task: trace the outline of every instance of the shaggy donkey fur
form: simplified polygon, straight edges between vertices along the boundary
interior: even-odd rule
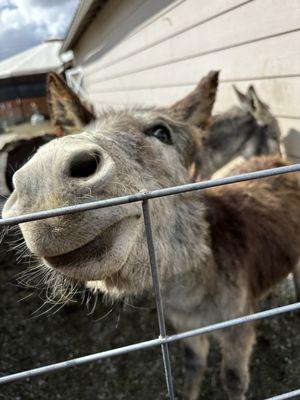
[[[200,175],[201,179],[208,179],[218,170],[216,177],[227,175],[227,164],[231,162],[243,161],[253,156],[270,155],[281,155],[281,136],[280,129],[275,117],[271,113],[268,105],[263,102],[258,96],[253,86],[249,86],[246,94],[241,93],[235,86],[233,86],[242,107],[235,106],[225,113],[212,117],[210,125],[202,139],[202,151],[199,157],[201,173]]]
[[[255,310],[259,299],[292,271],[300,255],[300,192],[296,176],[290,174],[199,192],[194,192],[152,200],[151,205],[152,226],[160,278],[167,316],[178,331],[190,329],[246,314]],[[121,111],[109,111],[99,116],[97,122],[86,127],[82,133],[56,139],[41,147],[31,160],[14,175],[14,192],[5,204],[2,217],[9,217],[34,211],[112,197],[185,183],[189,180],[188,170],[195,159],[200,135],[198,126],[203,123],[202,93],[200,84],[193,93],[169,109],[150,109],[138,108]],[[141,207],[137,202],[125,205],[24,223],[20,227],[29,250],[40,258],[48,270],[73,281],[81,282],[93,290],[100,290],[115,298],[140,293],[151,288],[152,284]],[[222,379],[229,400],[244,400],[249,381],[249,360],[255,337],[254,324],[249,324],[213,333],[222,347]],[[184,393],[184,399],[193,400],[198,398],[209,349],[209,337],[197,336],[186,341],[187,369]],[[250,160],[243,165],[245,170],[271,167],[286,164],[280,158],[265,157]],[[59,105],[58,110],[65,110],[64,106]]]

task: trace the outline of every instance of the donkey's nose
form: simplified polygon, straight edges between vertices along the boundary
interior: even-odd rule
[[[67,174],[70,178],[74,178],[78,179],[83,178],[87,178],[91,177],[96,174],[101,167],[102,156],[99,150],[94,150],[92,151],[81,151],[72,155],[69,161],[69,165],[67,170]]]
[[[103,146],[90,142],[69,137],[61,138],[61,146],[59,142],[52,150],[52,154],[55,154],[54,159],[54,163],[52,170],[53,180],[57,182],[55,188],[59,187],[63,192],[71,185],[71,189],[79,192],[88,188],[100,193],[104,188],[104,186],[110,182],[116,171],[116,166],[113,159]],[[46,162],[41,153],[41,162]],[[45,155],[45,158],[50,153],[49,148]],[[49,184],[53,186],[54,183]]]
[[[102,190],[104,185],[111,179],[115,171],[115,163],[108,153],[101,147],[95,144],[74,144],[73,146],[68,148],[67,151],[63,151],[64,149],[57,150],[62,152],[58,159],[64,158],[64,161],[62,162],[60,171],[57,176],[61,185],[66,187],[70,183],[73,188],[84,188],[88,187],[92,188]]]
[[[5,205],[4,215],[9,216],[41,210],[60,207],[92,199],[101,198],[106,191],[108,185],[113,185],[113,177],[115,176],[117,167],[106,146],[106,142],[102,145],[89,141],[83,133],[76,136],[68,136],[54,140],[40,148],[34,156],[21,168],[14,175],[13,180],[15,189],[13,194]]]

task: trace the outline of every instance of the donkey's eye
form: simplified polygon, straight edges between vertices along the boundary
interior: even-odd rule
[[[146,129],[144,132],[146,136],[153,136],[155,137],[165,144],[171,145],[173,144],[171,134],[169,128],[164,125],[156,125]]]

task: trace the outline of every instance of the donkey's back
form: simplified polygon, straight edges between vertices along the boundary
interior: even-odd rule
[[[248,181],[227,187],[218,188],[205,194],[208,211],[207,215],[211,226],[211,235],[213,252],[218,268],[229,275],[235,274],[241,274],[250,291],[250,295],[254,298],[261,296],[277,283],[294,270],[300,255],[300,194],[297,176],[293,173],[266,178],[256,181]],[[287,164],[279,157],[255,157],[244,163],[233,173],[244,173],[255,170],[283,166]]]

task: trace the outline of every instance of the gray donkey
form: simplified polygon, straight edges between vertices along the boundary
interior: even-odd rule
[[[234,86],[233,86],[242,107],[235,106],[225,113],[215,116],[211,119],[211,123],[203,137],[202,153],[199,159],[201,173],[200,178],[205,179],[210,178],[214,173],[236,158],[248,159],[253,156],[270,155],[281,155],[281,135],[279,126],[277,121],[270,111],[269,106],[262,101],[258,96],[252,84],[244,95]],[[215,80],[210,83],[215,87]],[[223,170],[222,175],[226,174]]]
[[[256,310],[258,300],[292,271],[300,255],[300,191],[294,173],[198,192],[192,192],[151,201],[152,225],[160,279],[167,317],[178,331],[187,330],[250,313]],[[191,94],[168,109],[138,107],[121,111],[108,110],[98,117],[97,121],[83,128],[81,133],[56,139],[45,145],[13,176],[15,190],[6,203],[3,212],[5,218],[35,211],[113,197],[186,183],[189,179],[188,170],[197,158],[200,133],[199,128],[203,123],[203,104],[208,100],[200,84]],[[89,211],[20,224],[20,228],[29,250],[43,262],[40,271],[47,284],[52,285],[55,299],[60,292],[65,297],[64,287],[73,291],[81,283],[93,291],[101,291],[114,298],[135,295],[151,289],[152,284],[141,204],[133,203],[125,205]],[[213,333],[220,343],[222,351],[222,379],[229,400],[244,400],[249,381],[249,361],[255,338],[255,324],[250,323]],[[184,399],[193,400],[198,398],[209,349],[209,337],[202,335],[185,341],[187,364]],[[258,157],[245,162],[244,169],[251,170],[286,165],[280,157]],[[62,114],[66,108],[59,97],[56,109],[60,114],[59,121],[67,120],[70,126],[70,109],[66,120]]]

